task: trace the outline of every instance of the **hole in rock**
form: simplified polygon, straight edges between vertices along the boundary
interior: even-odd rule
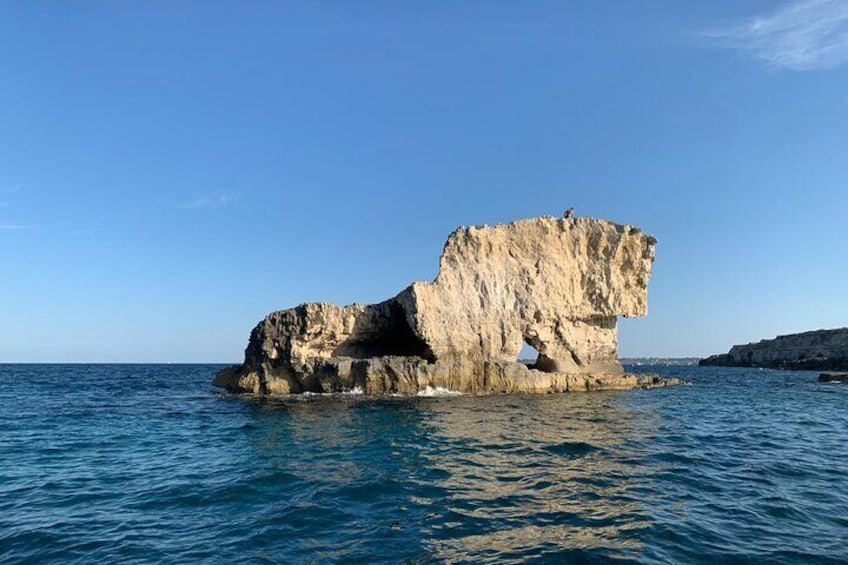
[[[534,368],[539,358],[539,352],[532,346],[528,343],[524,342],[518,357],[518,362],[526,365],[531,368]]]

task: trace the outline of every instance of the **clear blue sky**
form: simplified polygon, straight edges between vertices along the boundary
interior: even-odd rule
[[[446,235],[459,225],[503,222],[576,208],[578,214],[638,225],[659,239],[648,318],[622,321],[619,352],[624,356],[695,356],[724,351],[731,345],[789,332],[848,325],[848,7],[845,0],[669,2],[484,2],[5,2],[0,5],[0,361],[239,362],[250,330],[266,313],[306,301],[371,302],[389,298],[413,281],[433,278]]]

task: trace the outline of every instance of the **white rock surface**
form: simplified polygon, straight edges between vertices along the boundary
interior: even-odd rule
[[[570,372],[618,371],[616,316],[645,316],[647,312],[647,287],[654,259],[654,239],[635,228],[592,219],[569,220],[550,218],[539,218],[490,227],[460,228],[449,237],[440,262],[440,271],[434,283],[416,283],[397,297],[407,313],[410,326],[432,350],[436,358],[480,356],[487,359],[505,362],[515,361],[525,341],[540,353],[540,366],[546,370]]]
[[[460,228],[450,235],[440,261],[440,272],[433,283],[416,282],[394,298],[375,305],[307,304],[270,314],[251,333],[244,364],[221,372],[214,383],[233,391],[280,394],[339,391],[359,387],[372,394],[389,393],[415,394],[429,386],[464,392],[539,392],[631,388],[652,383],[622,374],[617,358],[616,316],[643,316],[647,314],[647,287],[651,272],[656,240],[637,228],[594,219],[560,219],[545,217],[489,227]],[[515,362],[525,341],[540,353],[533,369]]]

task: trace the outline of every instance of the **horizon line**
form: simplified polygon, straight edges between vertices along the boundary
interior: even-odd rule
[[[0,365],[240,365],[244,362],[199,361],[119,361],[115,362],[111,361],[0,361]],[[698,355],[676,355],[672,356],[650,355],[643,356],[625,356],[617,358],[619,361],[626,360],[663,359],[671,360],[680,359],[701,359],[706,357]],[[533,359],[525,359],[523,360],[516,360],[516,362],[529,361]]]

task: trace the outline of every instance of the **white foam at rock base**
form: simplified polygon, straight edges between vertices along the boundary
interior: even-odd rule
[[[463,394],[458,391],[454,391],[440,386],[432,387],[428,385],[422,390],[418,391],[417,396],[422,397],[452,396],[459,396]]]

